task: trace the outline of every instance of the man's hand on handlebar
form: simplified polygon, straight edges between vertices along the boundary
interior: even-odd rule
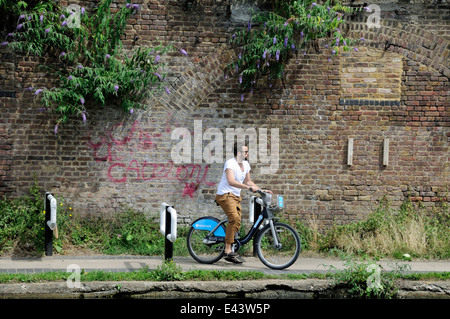
[[[252,192],[257,193],[255,192],[262,193],[268,193],[272,194],[274,193],[270,190],[254,189],[251,187],[248,189]]]

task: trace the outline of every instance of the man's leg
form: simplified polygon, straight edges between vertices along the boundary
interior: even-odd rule
[[[228,218],[228,224],[226,229],[225,244],[225,253],[228,254],[231,252],[231,246],[234,242],[235,238],[235,234],[239,231],[241,222],[241,208],[240,204],[241,198],[236,196],[232,194],[226,194],[222,195],[216,195],[216,202],[221,206]]]

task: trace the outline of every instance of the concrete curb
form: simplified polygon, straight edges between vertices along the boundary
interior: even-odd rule
[[[323,299],[348,298],[346,290],[338,287],[334,287],[329,280],[309,279],[302,280],[260,280],[238,281],[189,281],[167,282],[129,281],[81,282],[79,287],[70,288],[67,282],[21,283],[0,284],[0,299],[30,299],[37,298],[41,299],[120,298],[169,299],[225,299],[229,298],[250,299]],[[409,281],[401,280],[396,283],[399,290],[398,299],[433,298],[450,299],[450,281]]]

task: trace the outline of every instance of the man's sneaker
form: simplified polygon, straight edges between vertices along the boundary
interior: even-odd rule
[[[233,263],[240,264],[244,262],[239,258],[238,254],[234,252],[230,252],[230,253],[227,254],[227,253],[224,254],[225,258],[225,260]]]

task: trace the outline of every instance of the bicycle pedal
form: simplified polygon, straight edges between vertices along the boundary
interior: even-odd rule
[[[218,241],[216,237],[210,237],[203,239],[203,243],[208,245],[209,244],[214,244],[218,242],[216,241]]]

